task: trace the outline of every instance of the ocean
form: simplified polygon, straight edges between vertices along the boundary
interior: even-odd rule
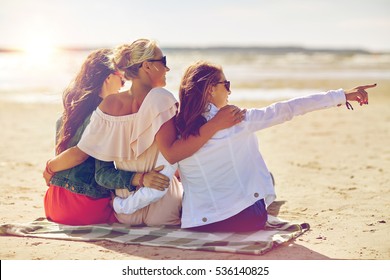
[[[167,57],[168,65],[171,69],[167,74],[167,88],[177,96],[180,80],[187,66],[198,60],[205,60],[222,65],[225,75],[231,82],[232,93],[229,98],[230,102],[245,100],[278,100],[326,90],[323,86],[324,81],[335,80],[340,81],[340,87],[343,87],[342,80],[373,81],[390,79],[390,53],[372,53],[360,50],[313,50],[301,48],[287,47],[274,48],[270,47],[248,47],[244,48],[230,47],[213,47],[211,48],[163,48],[163,52]],[[53,52],[35,54],[15,51],[0,51],[0,100],[9,100],[26,103],[61,103],[62,92],[78,71],[81,65],[91,50],[85,49],[64,49]],[[130,82],[126,82],[124,89],[130,88]]]

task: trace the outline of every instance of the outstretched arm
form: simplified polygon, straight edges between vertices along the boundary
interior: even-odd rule
[[[161,126],[160,130],[156,133],[156,141],[160,151],[169,163],[173,164],[181,160],[190,156],[198,150],[218,131],[222,129],[228,128],[242,121],[245,115],[246,110],[241,110],[235,106],[229,105],[222,108],[215,117],[201,127],[199,131],[199,136],[191,136],[186,139],[177,139],[177,135],[175,125],[175,118],[171,119]]]
[[[340,106],[346,103],[347,107],[350,108],[348,101],[356,101],[361,104],[359,105],[368,104],[368,94],[366,90],[370,88],[377,86],[375,85],[369,85],[359,86],[349,90],[333,90],[326,92],[299,97],[288,100],[275,103],[263,108],[253,109],[248,111],[246,122],[247,128],[251,131],[257,131],[263,129],[286,122],[297,116],[305,114],[314,111],[337,106]]]

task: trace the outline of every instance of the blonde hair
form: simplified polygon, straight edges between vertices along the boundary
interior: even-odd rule
[[[125,78],[129,80],[138,76],[139,69],[143,62],[149,59],[153,59],[155,55],[155,50],[157,47],[156,41],[147,39],[139,39],[130,44],[124,44],[116,47],[114,51],[113,60],[116,66],[119,70],[124,72]]]

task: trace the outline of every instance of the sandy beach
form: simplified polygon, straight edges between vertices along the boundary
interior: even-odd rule
[[[79,259],[120,260],[146,259],[161,260],[185,260],[189,259],[240,260],[304,260],[308,259],[325,260],[332,259],[373,260],[386,260],[390,259],[390,109],[390,80],[346,81],[323,82],[323,89],[348,88],[359,84],[378,82],[378,87],[370,91],[369,105],[361,107],[355,103],[353,112],[342,107],[319,111],[302,116],[284,124],[258,132],[260,148],[266,161],[276,180],[277,199],[271,207],[270,212],[284,219],[309,223],[312,229],[297,239],[262,256],[206,252],[116,244],[108,242],[78,242],[5,236],[0,236],[0,259],[5,260],[75,260]],[[53,156],[55,122],[62,110],[61,104],[31,104],[0,101],[0,123],[1,131],[0,154],[0,179],[1,195],[0,199],[1,223],[20,222],[29,222],[44,216],[43,199],[46,189],[42,174],[46,160]],[[268,105],[268,101],[253,103],[236,104],[243,107],[254,107]],[[311,88],[311,83],[298,85]]]

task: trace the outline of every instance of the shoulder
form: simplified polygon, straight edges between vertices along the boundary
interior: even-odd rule
[[[159,87],[157,88],[153,88],[149,93],[149,95],[155,97],[153,98],[162,99],[172,99],[176,100],[172,93],[164,88]]]
[[[118,93],[120,94],[113,94],[107,97],[103,100],[99,106],[99,108],[103,113],[114,116],[120,116],[128,114],[130,112],[125,112],[128,108],[132,107],[128,105],[131,103],[131,98],[128,94],[122,93]]]
[[[177,101],[173,94],[169,91],[163,88],[153,88],[148,94],[148,103],[153,104],[158,107],[162,105],[165,107],[167,105],[171,106],[170,105],[178,103],[177,102]]]

